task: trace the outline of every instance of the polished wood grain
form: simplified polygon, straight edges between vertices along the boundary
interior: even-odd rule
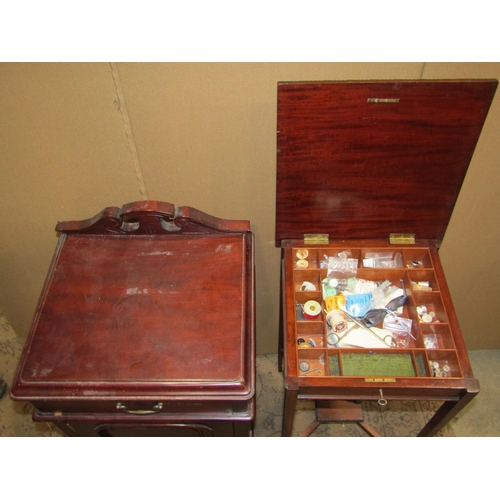
[[[479,393],[479,384],[473,374],[438,252],[497,86],[497,80],[459,81],[305,82],[283,82],[278,85],[276,226],[276,245],[282,248],[280,323],[278,366],[283,370],[285,382],[283,436],[291,436],[297,401],[311,400],[321,404],[330,401],[372,401],[436,400],[445,402],[423,427],[419,436],[433,436]],[[296,306],[306,300],[296,288],[306,277],[319,285],[328,273],[318,265],[323,255],[336,255],[346,249],[358,258],[358,277],[380,282],[393,277],[404,286],[408,299],[403,315],[412,320],[414,337],[406,349],[388,349],[411,357],[414,375],[385,377],[354,376],[341,372],[344,353],[364,356],[377,350],[347,347],[331,348],[326,343],[327,330],[323,313],[314,328],[296,315]],[[424,336],[432,331],[421,325],[417,312],[419,297],[412,292],[411,255],[425,255],[422,265],[434,288],[426,299],[439,305],[441,345],[427,348]],[[407,256],[404,267],[394,272],[362,268],[362,254],[374,250],[400,253]],[[392,233],[412,233],[416,242],[397,249],[388,241]],[[449,376],[434,377],[429,362],[445,359],[452,367]],[[302,271],[295,267],[297,249],[308,249],[311,266]],[[312,330],[317,337],[316,346],[309,349],[298,348],[298,337]],[[306,359],[316,364],[323,358],[323,368],[307,375],[300,371],[299,362]],[[304,234],[326,234],[330,243],[309,246],[304,243]],[[328,356],[338,357],[339,370],[330,374]],[[307,299],[323,300],[321,288]]]
[[[340,351],[364,355],[378,350],[348,348],[328,349],[325,341],[324,346],[305,350],[298,347],[299,321],[296,315],[296,303],[299,302],[296,287],[301,272],[295,268],[296,249],[306,247],[301,240],[284,240],[283,244],[283,284],[282,325],[283,367],[285,384],[283,436],[291,436],[297,402],[301,400],[359,401],[368,400],[378,401],[381,397],[381,390],[386,400],[419,400],[423,401],[436,400],[446,402],[422,429],[420,436],[434,435],[479,393],[479,383],[474,377],[437,249],[431,241],[419,240],[415,244],[404,247],[410,251],[429,252],[429,267],[435,277],[436,287],[433,297],[441,301],[445,317],[447,341],[446,348],[432,350],[425,349],[423,333],[418,326],[412,330],[415,337],[408,348],[393,351],[403,352],[414,357],[423,356],[426,365],[437,353],[441,358],[452,360],[455,366],[451,377],[433,377],[429,371],[409,377],[402,376],[388,377],[386,381],[380,380],[384,377],[330,375],[326,366],[324,375],[304,376],[299,372],[299,362],[304,355],[316,358],[322,354],[326,360],[330,354],[338,355]],[[332,253],[348,248],[355,252],[376,248],[382,251],[395,249],[388,242],[376,240],[345,240],[340,242],[332,242],[329,246],[307,247],[310,252]],[[404,313],[418,324],[416,302],[407,268],[395,271],[394,275],[402,276],[409,300]],[[370,275],[380,282],[390,277],[391,273],[379,268]],[[326,270],[317,269],[309,273],[317,273],[318,278],[326,275]],[[365,269],[358,269],[358,276],[368,276]],[[323,325],[321,330],[327,332]]]
[[[129,203],[120,208],[116,207],[107,207],[91,218],[81,221],[73,221],[59,222],[56,226],[56,231],[64,233],[99,234],[126,234],[130,235],[184,233],[194,234],[205,233],[234,232],[250,231],[249,221],[239,220],[227,220],[218,218],[191,207],[178,207],[177,209],[170,203],[147,200]]]
[[[20,362],[12,392],[14,399],[31,401],[48,420],[62,413],[66,421],[78,414],[81,421],[90,415],[113,415],[116,424],[116,415],[140,412],[174,415],[173,420],[204,415],[208,418],[252,420],[255,394],[255,337],[254,240],[248,221],[231,221],[216,218],[190,207],[175,208],[169,203],[145,201],[105,209],[90,219],[57,223],[59,241]]]
[[[390,233],[414,233],[416,238],[442,240],[460,189],[497,86],[497,80],[475,81],[300,82],[282,82],[278,86],[277,140],[276,243],[279,247],[282,240],[302,238],[305,233],[329,234],[332,239],[351,239],[387,238]]]

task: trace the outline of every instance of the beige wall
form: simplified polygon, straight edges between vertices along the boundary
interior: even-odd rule
[[[104,207],[142,199],[156,199],[194,207],[222,218],[250,219],[256,238],[257,316],[257,344],[259,353],[277,352],[279,281],[279,251],[274,244],[276,89],[278,80],[400,79],[439,78],[500,78],[500,64],[388,63],[256,63],[212,64],[180,63],[140,64],[127,63],[24,64],[0,64],[0,205],[3,216],[0,220],[0,308],[21,337],[25,337],[56,244],[55,225],[58,221],[90,218]],[[495,316],[500,278],[500,169],[500,146],[497,135],[500,123],[500,94],[496,97],[440,252],[468,348],[500,348],[500,337]]]

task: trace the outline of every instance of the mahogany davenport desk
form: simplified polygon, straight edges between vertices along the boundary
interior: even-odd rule
[[[59,241],[20,361],[11,392],[12,399],[32,402],[35,408],[33,419],[55,423],[69,436],[136,436],[140,435],[181,436],[251,436],[255,410],[254,245],[248,222],[217,219],[190,207],[175,207],[168,203],[147,201],[107,208],[90,220],[58,223]]]
[[[392,400],[443,400],[443,404],[420,432],[421,437],[436,433],[480,391],[478,381],[474,378],[438,252],[498,83],[494,80],[458,81],[420,81],[286,82],[278,83],[276,233],[276,245],[282,248],[281,286],[282,290],[279,359],[285,378],[283,435],[291,436],[296,403],[298,399],[315,401],[318,417],[324,420],[347,403],[373,399],[383,405]],[[367,328],[358,324],[367,312],[361,310],[375,297],[367,287],[380,292],[394,286],[394,296],[406,296],[406,303],[397,311],[398,323],[412,326],[404,343],[388,332],[381,320]]]

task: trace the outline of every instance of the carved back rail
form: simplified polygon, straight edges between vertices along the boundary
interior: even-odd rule
[[[78,221],[69,221],[59,222],[56,226],[56,231],[68,234],[96,234],[146,235],[183,234],[238,233],[250,231],[250,222],[245,220],[227,220],[214,217],[191,207],[179,207],[175,209],[174,205],[166,202],[148,200],[134,202],[123,205],[121,209],[117,207],[107,207],[90,219]]]

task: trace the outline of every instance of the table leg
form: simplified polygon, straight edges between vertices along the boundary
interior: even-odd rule
[[[292,390],[285,388],[284,405],[283,417],[282,432],[282,437],[289,437],[292,435],[292,431],[296,404],[298,396],[298,390]]]
[[[419,433],[417,437],[428,437],[433,436],[440,430],[458,414],[476,395],[479,392],[467,392],[457,401],[445,401],[433,416]]]
[[[283,329],[284,325],[283,314],[284,313],[283,302],[285,298],[283,294],[284,289],[283,284],[284,265],[283,254],[283,249],[280,270],[280,291],[279,314],[279,323],[278,356],[278,371],[281,372],[283,371],[284,340],[284,333]]]

